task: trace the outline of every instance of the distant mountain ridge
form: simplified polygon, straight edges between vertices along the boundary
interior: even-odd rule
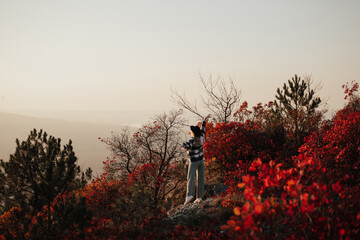
[[[9,159],[9,155],[14,153],[16,145],[15,143],[16,137],[21,141],[26,140],[31,130],[35,128],[39,130],[42,129],[51,135],[57,138],[61,138],[62,145],[67,144],[70,138],[72,140],[75,153],[78,158],[78,163],[83,170],[89,167],[92,168],[95,176],[102,173],[102,163],[110,154],[105,145],[97,138],[110,136],[111,132],[120,130],[123,127],[119,125],[113,125],[89,123],[74,121],[70,121],[33,117],[10,113],[0,112],[0,158],[6,161]]]
[[[156,115],[163,112],[158,112],[149,110],[143,111],[138,110],[128,111],[93,110],[15,110],[11,111],[7,111],[8,113],[21,114],[19,115],[31,116],[39,118],[43,118],[56,120],[61,119],[74,122],[93,123],[98,124],[111,125],[120,126],[127,125],[139,127],[145,122]]]

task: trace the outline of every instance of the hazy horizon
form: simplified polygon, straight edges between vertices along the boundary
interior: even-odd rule
[[[62,140],[61,143],[63,145],[67,144],[69,140],[72,140],[75,154],[78,158],[78,165],[84,170],[90,166],[93,170],[95,176],[102,173],[103,161],[106,161],[106,157],[111,157],[111,154],[104,143],[99,140],[99,137],[104,138],[110,137],[113,131],[115,133],[120,132],[125,125],[116,125],[96,123],[51,118],[47,118],[28,116],[20,114],[10,113],[5,113],[0,111],[0,159],[8,161],[10,154],[14,154],[16,146],[15,140],[26,141],[29,134],[35,127],[38,131],[41,129],[51,135]],[[133,132],[137,129],[137,126],[128,125]]]
[[[140,127],[152,119],[156,115],[163,112],[144,111],[136,110],[131,111],[91,110],[11,110],[13,111],[7,110],[9,111],[0,111],[4,113],[18,114],[19,115],[52,120],[60,120],[76,122],[82,122],[96,124],[111,125],[119,127],[123,126]]]

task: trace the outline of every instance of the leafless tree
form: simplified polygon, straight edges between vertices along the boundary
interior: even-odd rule
[[[203,94],[199,94],[202,101],[202,105],[206,110],[212,114],[214,121],[219,122],[229,122],[233,116],[234,108],[239,107],[240,102],[241,92],[234,84],[234,79],[230,76],[227,82],[223,78],[219,77],[214,81],[211,74],[206,80],[200,73],[200,79],[202,84],[202,88]],[[192,103],[186,99],[185,94],[181,95],[177,91],[172,89],[172,98],[175,103],[182,108],[185,109],[194,114],[200,119],[204,119],[204,115],[200,113],[196,103]]]
[[[107,146],[107,147],[113,155],[114,158],[108,162],[104,170],[110,174],[109,178],[117,178],[128,175],[130,173],[137,167],[139,163],[138,159],[139,159],[138,147],[135,141],[132,137],[128,126],[122,128],[120,133],[115,133],[113,132],[111,137],[102,140]]]
[[[311,74],[304,74],[303,77],[304,81],[306,82],[309,87],[308,86],[307,92],[308,96],[310,94],[310,90],[313,90],[315,93],[319,93],[321,91],[323,87],[321,81],[315,81],[312,76]],[[329,99],[329,97],[328,97],[320,103],[320,107],[324,107],[324,109],[321,110],[322,114],[325,114],[327,110],[325,108],[326,106]],[[319,97],[318,94],[316,94],[315,98],[316,97]]]
[[[154,178],[160,178],[164,179],[164,183],[153,188],[154,204],[164,201],[165,197],[176,188],[180,181],[186,180],[185,176],[173,176],[174,169],[178,165],[183,168],[183,161],[186,157],[186,153],[181,148],[182,138],[181,140],[182,131],[185,121],[182,116],[183,111],[172,111],[156,116],[153,121],[145,125],[132,135],[128,128],[124,128],[120,134],[112,134],[112,136],[103,140],[115,157],[108,162],[105,170],[109,178],[122,178],[126,177],[135,170],[137,166],[149,163],[155,163],[156,171]]]

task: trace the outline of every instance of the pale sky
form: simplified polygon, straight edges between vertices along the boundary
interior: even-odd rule
[[[32,1],[0,0],[0,111],[39,110],[149,110],[160,111],[176,108],[170,97],[172,88],[185,93],[191,99],[195,99],[200,87],[199,74],[235,78],[235,84],[242,90],[242,101],[246,100],[252,105],[273,100],[277,89],[295,74],[302,76],[308,73],[316,81],[321,81],[323,87],[319,94],[323,99],[328,99],[328,109],[339,109],[344,105],[342,85],[353,80],[360,81],[360,0],[265,0],[261,1],[225,0],[142,0],[103,0],[94,1],[90,0]]]

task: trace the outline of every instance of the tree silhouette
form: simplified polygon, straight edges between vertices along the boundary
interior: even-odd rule
[[[45,132],[34,129],[29,135],[27,140],[21,142],[16,138],[16,149],[14,154],[11,154],[8,162],[0,160],[0,179],[2,187],[0,195],[3,210],[7,210],[13,207],[20,207],[24,210],[33,213],[38,212],[42,207],[46,205],[50,208],[51,201],[60,193],[73,190],[85,185],[87,180],[91,179],[92,170],[88,168],[85,173],[80,171],[80,167],[76,165],[77,159],[74,153],[71,140],[61,148],[61,139],[50,136]]]
[[[283,85],[282,89],[278,88],[274,105],[273,112],[276,117],[283,122],[286,127],[288,132],[291,136],[290,139],[294,141],[297,147],[301,144],[305,136],[313,131],[317,128],[322,116],[322,114],[316,110],[319,106],[321,102],[320,98],[315,96],[316,92],[310,87],[309,81],[305,81],[296,75],[293,78]]]

